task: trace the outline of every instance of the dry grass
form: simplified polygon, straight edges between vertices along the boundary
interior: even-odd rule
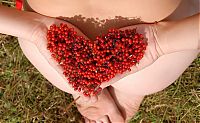
[[[0,35],[0,122],[30,122],[32,121],[37,122],[41,121],[50,122],[76,122],[82,119],[74,105],[66,114],[63,110],[72,100],[72,97],[68,94],[65,93],[54,87],[33,67],[23,54],[19,47],[18,43],[16,38],[9,36],[4,35]],[[165,90],[156,94],[146,97],[142,104],[140,109],[136,116],[132,119],[131,123],[138,122],[143,122],[141,123],[150,122],[172,122],[176,123],[181,122],[189,123],[200,122],[200,57],[198,57],[190,66],[179,79]]]
[[[52,86],[30,63],[23,54],[18,45],[17,39],[11,36],[4,35],[0,34],[0,122],[4,123],[5,122],[11,123],[22,122],[60,122],[64,123],[73,122],[77,123],[82,121],[81,116],[74,105],[68,112],[64,112],[64,108],[72,101],[72,97],[68,94],[67,94]],[[200,55],[190,66],[183,74],[183,75],[176,80],[177,81],[163,91],[150,96],[147,96],[143,102],[139,111],[135,117],[129,122],[134,123],[147,123],[151,122],[158,123],[196,123],[194,122],[200,123]],[[4,4],[14,6],[12,2],[7,1],[6,3],[4,0]]]
[[[72,97],[69,94],[65,93],[54,87],[33,67],[23,54],[19,47],[18,43],[16,38],[9,36],[4,35],[0,35],[0,122],[28,122],[33,121],[37,122],[42,121],[71,122],[75,122],[81,118],[74,105],[68,112],[64,112],[64,108],[72,101]]]

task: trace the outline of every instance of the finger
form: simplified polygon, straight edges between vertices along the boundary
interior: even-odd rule
[[[84,117],[85,121],[85,123],[96,123],[96,121],[88,119],[89,118]]]
[[[90,99],[90,97],[87,97],[85,96],[81,93],[75,93],[77,94],[72,94],[73,98],[76,99],[79,97],[81,97],[76,101],[77,103],[88,102]]]
[[[90,120],[90,123],[97,123],[93,120]]]
[[[106,115],[102,117],[95,121],[98,123],[113,123],[115,122],[110,122],[110,121],[107,115]]]
[[[86,39],[89,40],[89,38],[81,31],[76,27],[70,23],[68,23],[68,22],[57,19],[56,20],[54,23],[57,25],[62,24],[60,23],[67,24],[67,26],[74,29],[74,31],[78,32],[77,33],[77,35],[82,36]],[[49,26],[53,24],[51,23],[50,22],[47,26],[49,27]]]
[[[84,117],[85,123],[90,123],[90,120],[88,118]]]
[[[98,96],[91,96],[89,102],[91,104],[96,103],[98,99]]]
[[[97,96],[93,96],[87,97],[82,94],[73,94],[74,99],[77,99],[76,102],[77,105],[80,106],[86,107],[95,103],[98,101],[98,97]],[[78,99],[76,98],[81,97]]]
[[[96,123],[104,123],[102,121],[98,120],[96,120]]]
[[[90,107],[85,107],[87,108],[83,107],[84,108],[80,107],[81,108],[78,107],[79,112],[84,116],[92,120],[96,120],[99,119],[100,116],[103,116],[97,112],[97,108],[92,106]]]
[[[123,117],[119,111],[117,111],[117,112],[109,114],[108,116],[111,123],[124,123],[125,121]]]

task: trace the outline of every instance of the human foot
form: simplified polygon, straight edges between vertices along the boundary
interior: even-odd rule
[[[122,114],[122,115],[124,118],[127,123],[128,121],[129,120],[135,115],[138,110],[141,103],[144,97],[145,96],[133,95],[129,95],[120,91],[115,88],[111,86],[110,86],[108,90],[109,90],[110,94],[113,98],[115,102],[115,103],[118,107],[118,108]]]
[[[90,103],[87,102],[81,98],[76,101],[76,104],[79,111],[85,118],[87,122],[94,122],[92,121],[107,123],[111,122],[112,123],[124,123],[124,120],[114,101],[109,93],[109,92],[106,87],[101,93],[98,97],[97,101],[93,103],[92,102]],[[74,95],[73,96],[74,98],[78,98]]]

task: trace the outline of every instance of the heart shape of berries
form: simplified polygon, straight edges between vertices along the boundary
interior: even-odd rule
[[[69,84],[71,84],[74,90],[81,91],[86,96],[95,95],[101,91],[101,86],[100,88],[101,83],[106,82],[116,76],[116,74],[121,74],[126,71],[131,70],[130,68],[138,63],[142,58],[147,47],[147,43],[143,35],[136,32],[136,28],[134,29],[122,30],[114,29],[110,29],[107,34],[105,34],[95,37],[97,38],[93,41],[84,38],[84,37],[77,35],[77,33],[73,28],[69,28],[66,24],[56,25],[55,24],[51,25],[48,31],[47,36],[48,44],[47,48],[51,53],[52,57],[60,64],[63,69],[63,73],[68,80]]]

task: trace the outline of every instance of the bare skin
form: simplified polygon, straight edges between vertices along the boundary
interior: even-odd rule
[[[162,1],[156,0],[147,0],[149,1],[141,0],[126,0],[122,2],[119,0],[108,0],[110,1],[103,0],[99,1],[95,0],[84,1],[74,0],[73,1],[67,0],[58,0],[54,1],[44,0],[43,1],[37,0],[27,0],[28,3],[32,9],[41,14],[53,17],[57,17],[61,16],[66,17],[73,17],[76,15],[81,15],[84,17],[89,18],[93,18],[106,19],[115,18],[115,16],[130,17],[137,17],[141,18],[142,21],[147,22],[151,22],[158,21],[163,19],[169,15],[177,8],[181,1],[182,0],[165,0],[161,2]]]
[[[105,33],[107,29],[111,27],[120,28],[133,28],[129,26],[139,22],[139,20],[131,19],[133,17],[139,17],[140,21],[151,22],[159,21],[165,18],[169,20],[173,20],[173,17],[182,18],[191,15],[191,13],[187,13],[187,7],[186,5],[183,13],[178,17],[179,14],[173,15],[175,10],[180,4],[181,0],[167,0],[159,1],[161,0],[140,1],[142,0],[127,1],[122,3],[115,1],[90,1],[82,3],[81,1],[68,1],[64,0],[52,1],[42,0],[44,1],[34,0],[28,0],[27,2],[33,10],[42,15],[24,12],[7,11],[8,9],[1,8],[0,15],[0,32],[20,37],[20,44],[25,54],[41,73],[54,85],[64,91],[77,95],[77,93],[73,91],[63,78],[61,73],[62,73],[58,66],[52,63],[48,53],[44,51],[45,49],[45,43],[39,44],[33,39],[41,40],[45,42],[45,30],[53,23],[59,23],[60,21],[50,18],[42,16],[43,15],[53,17],[68,17],[66,20],[72,24],[79,34],[83,35],[87,38],[93,39],[98,33]],[[106,87],[110,85],[113,87],[109,88],[110,94],[109,93],[102,93],[101,97],[108,97],[111,95],[115,101],[115,103],[109,98],[102,103],[100,100],[99,103],[96,97],[90,98],[91,103],[92,101],[97,100],[97,102],[88,106],[89,102],[87,101],[80,101],[84,98],[80,98],[79,103],[84,108],[78,110],[84,115],[84,112],[88,112],[91,110],[90,106],[99,108],[95,108],[94,112],[98,111],[99,118],[87,116],[93,120],[108,121],[109,117],[105,112],[99,109],[105,109],[108,113],[111,108],[104,108],[106,104],[112,104],[112,110],[121,111],[122,116],[117,113],[112,114],[120,119],[123,117],[126,121],[135,113],[134,109],[138,109],[144,95],[154,93],[161,90],[171,84],[184,70],[192,61],[198,53],[198,38],[196,34],[199,31],[192,28],[186,31],[195,39],[188,43],[185,39],[190,38],[182,32],[181,26],[178,28],[174,28],[177,23],[160,23],[157,25],[159,41],[149,37],[149,41],[154,41],[163,42],[163,46],[162,50],[165,49],[168,44],[165,43],[165,34],[163,37],[164,32],[170,32],[167,37],[172,37],[176,44],[178,44],[177,40],[174,36],[174,32],[177,33],[177,29],[181,30],[180,37],[184,35],[183,40],[186,41],[179,50],[171,48],[164,51],[168,52],[183,50],[193,50],[191,51],[184,51],[184,53],[180,53],[170,56],[162,57],[161,59],[157,57],[153,59],[148,63],[141,64],[139,68],[133,68],[134,72],[140,71],[135,74],[131,74],[131,76],[124,77],[123,79],[119,76],[115,78],[116,80],[101,86]],[[154,68],[149,69],[152,65],[147,68],[146,67],[156,61],[157,65],[166,63],[170,64],[170,60],[178,56],[180,58],[188,57],[191,59],[182,59],[183,63],[176,68],[181,68],[177,73],[171,74],[177,76],[172,76],[170,80],[166,81],[159,80],[159,77],[154,79],[150,78],[150,82],[140,79],[149,73],[151,73]],[[108,23],[104,23],[104,26],[95,26],[94,21],[86,21],[86,24],[78,19],[91,18],[108,19]],[[157,69],[157,72],[162,73],[164,68],[160,67],[162,69]],[[125,18],[115,18],[116,15],[124,17]],[[76,17],[73,16],[81,14],[83,17]],[[14,16],[18,21],[12,22]],[[8,17],[7,13],[15,15]],[[191,21],[185,21],[183,25]],[[144,30],[149,26],[143,26]],[[155,44],[148,48],[152,49]],[[16,29],[11,29],[12,27],[16,27]],[[145,70],[139,71],[145,67]],[[193,26],[189,24],[188,27]],[[157,54],[155,51],[153,55]],[[132,112],[128,110],[133,109]],[[174,16],[168,16],[171,14]],[[39,61],[36,59],[42,59]],[[193,13],[195,13],[195,9]]]

